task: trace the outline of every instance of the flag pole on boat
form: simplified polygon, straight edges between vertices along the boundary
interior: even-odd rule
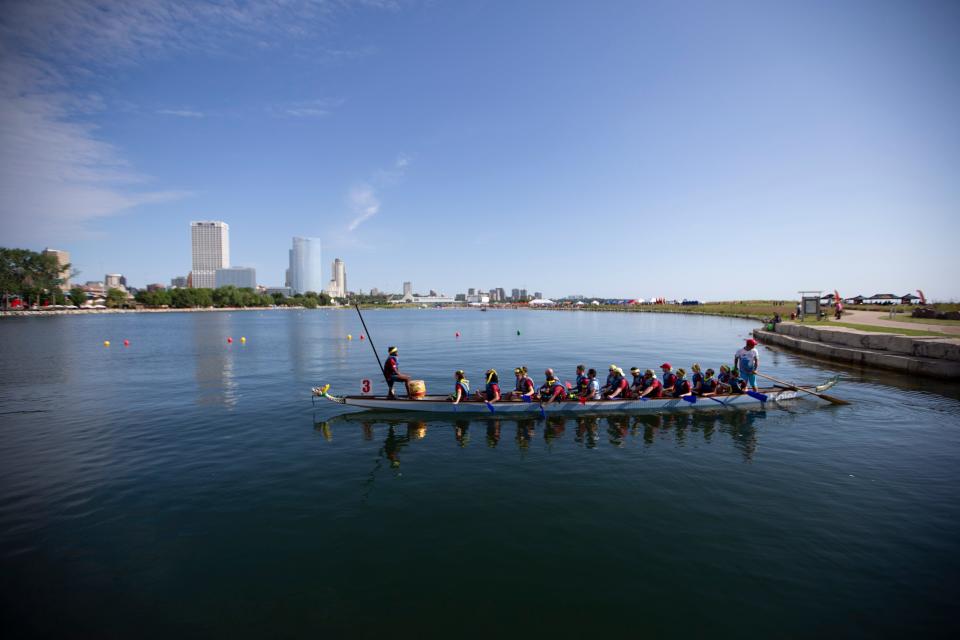
[[[358,304],[355,304],[355,307],[365,332],[366,332],[367,338],[373,350],[382,374],[386,377],[384,369],[374,345],[371,334],[366,326]]]

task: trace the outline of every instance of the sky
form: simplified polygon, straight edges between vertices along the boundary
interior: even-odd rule
[[[282,286],[292,236],[321,237],[325,261],[345,260],[349,289],[400,291],[406,279],[420,292],[464,293],[467,288],[525,288],[545,294],[716,300],[796,297],[798,289],[838,290],[845,295],[923,291],[934,300],[960,300],[960,72],[960,3],[949,1],[696,1],[266,0],[262,2],[6,0],[0,2],[0,246],[68,249],[81,282],[119,271],[136,287],[189,272],[191,220],[223,220],[229,224],[233,265],[255,267],[260,284]]]

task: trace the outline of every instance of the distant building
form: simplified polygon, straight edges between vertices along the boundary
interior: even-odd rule
[[[500,303],[506,300],[506,296],[504,288],[498,288],[496,289],[497,293],[497,299]]]
[[[289,297],[293,295],[292,289],[289,287],[267,287],[264,289],[264,293],[271,296],[276,293],[280,293],[285,297]]]
[[[61,250],[47,248],[42,251],[43,255],[50,255],[56,257],[58,264],[62,267],[58,277],[62,280],[60,286],[61,290],[66,291],[70,289],[70,274],[68,266],[70,261],[70,256],[69,252]]]
[[[311,237],[294,237],[292,249],[290,253],[290,275],[291,287],[295,295],[309,292],[319,293],[324,291],[324,282],[322,270],[321,238]]]
[[[402,301],[408,302],[412,302],[413,299],[412,284],[409,280],[403,283],[403,288]]]
[[[147,291],[150,292],[162,291],[166,289],[164,285],[160,283],[154,283],[152,284],[148,284],[146,288]]]
[[[107,289],[113,288],[122,289],[126,289],[126,278],[121,274],[106,274],[104,280],[104,284]]]
[[[170,286],[174,288],[186,288],[188,285],[187,277],[175,277],[170,280]]]
[[[533,296],[535,300],[536,299],[541,299],[544,297],[543,296],[542,292],[534,292]]]
[[[514,302],[515,301],[519,300],[520,296],[520,290],[516,288],[513,288],[511,292],[511,298]]]
[[[526,289],[520,289],[519,296],[520,300],[527,300],[528,296],[527,291]]]
[[[191,223],[192,261],[191,286],[195,288],[214,288],[216,284],[216,270],[229,267],[230,262],[229,239],[229,225],[221,221],[200,221]]]
[[[476,293],[476,289],[474,288],[468,288],[467,295],[470,296],[474,296]]]
[[[460,293],[455,295],[455,301],[460,302],[465,302],[466,300],[466,294]]]
[[[106,295],[107,289],[104,282],[94,281],[87,281],[82,287],[83,290],[92,295],[101,297]]]
[[[381,293],[378,288],[374,287],[370,289],[370,296],[377,296],[381,295]]]
[[[340,258],[336,258],[331,265],[332,276],[327,288],[327,292],[331,297],[338,298],[344,298],[347,294],[345,263]]]
[[[230,267],[226,268],[217,269],[215,273],[215,287],[233,286],[239,288],[256,288],[256,273],[254,268],[238,267]]]

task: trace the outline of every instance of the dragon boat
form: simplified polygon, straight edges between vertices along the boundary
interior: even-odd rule
[[[771,402],[777,403],[796,399],[801,395],[809,393],[818,394],[831,388],[837,384],[839,375],[820,385],[791,387],[779,386],[762,388],[757,392],[701,397],[697,396],[612,400],[589,400],[582,402],[578,398],[541,404],[537,399],[501,401],[493,403],[472,399],[453,405],[448,396],[426,395],[419,398],[401,398],[389,399],[384,396],[338,396],[330,393],[330,385],[313,388],[313,396],[323,398],[338,404],[361,409],[378,411],[456,414],[528,414],[532,415],[561,414],[627,413],[702,410],[717,409],[725,407],[746,408],[762,407]]]

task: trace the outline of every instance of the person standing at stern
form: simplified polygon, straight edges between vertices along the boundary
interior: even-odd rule
[[[737,351],[734,358],[734,369],[739,369],[741,376],[755,393],[757,391],[756,376],[756,372],[759,368],[759,355],[756,348],[757,342],[754,338],[750,338],[746,340],[745,346]]]

